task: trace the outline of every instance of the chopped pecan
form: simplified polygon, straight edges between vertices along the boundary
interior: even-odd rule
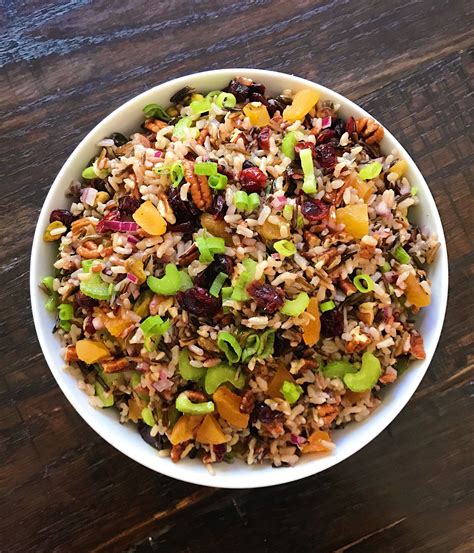
[[[384,130],[382,126],[374,120],[370,118],[364,117],[355,121],[356,125],[356,129],[359,135],[364,138],[365,142],[370,145],[381,141],[384,135]]]
[[[341,279],[343,278],[339,278],[338,282],[339,286],[343,291],[346,295],[350,295],[356,292],[357,290],[355,286],[348,279],[346,280]]]
[[[87,240],[80,246],[76,249],[76,253],[85,259],[96,259],[100,257],[100,252],[99,252],[97,244],[91,240]]]
[[[274,420],[274,421],[267,423],[262,423],[262,428],[264,429],[265,433],[269,435],[274,438],[278,438],[284,434],[284,429],[283,424],[282,422],[278,420]]]
[[[360,304],[357,314],[359,320],[370,326],[372,325],[374,320],[376,303],[374,302],[365,302]]]
[[[72,233],[73,235],[77,235],[79,234],[88,227],[91,226],[93,229],[97,223],[97,222],[92,219],[87,217],[83,217],[83,218],[77,220],[72,223],[71,226]]]
[[[310,249],[319,245],[321,241],[320,240],[316,235],[309,231],[303,231],[303,236],[305,240],[309,247]]]
[[[220,351],[216,343],[210,339],[205,337],[199,337],[198,340],[198,345],[203,349],[208,352],[215,353],[220,353]]]
[[[191,264],[195,260],[199,257],[199,250],[196,244],[194,242],[191,246],[178,257],[178,266],[185,267]]]
[[[310,359],[306,359],[300,369],[300,371],[314,370],[318,368],[319,364],[317,361]]]
[[[78,357],[75,345],[71,345],[66,347],[64,358],[66,362],[78,360]]]
[[[212,204],[212,193],[205,175],[200,175],[196,176],[194,173],[194,166],[193,162],[187,161],[185,164],[185,168],[184,172],[186,181],[190,184],[190,190],[192,199],[197,208],[203,211],[209,209]]]
[[[342,201],[345,190],[346,190],[350,184],[346,183],[343,185],[338,189],[334,190],[330,192],[326,192],[324,197],[325,201],[326,201],[332,204],[336,207],[339,207]]]
[[[202,145],[203,145],[205,140],[209,134],[209,130],[207,128],[203,128],[205,129],[202,129],[199,136],[197,140],[197,144]]]
[[[183,453],[187,446],[187,442],[183,442],[172,446],[170,454],[171,459],[173,463],[177,463],[180,460]]]
[[[244,394],[241,399],[241,402],[239,408],[240,412],[245,414],[249,414],[253,411],[255,404],[255,397],[252,391],[253,390],[247,390]]]
[[[114,359],[110,361],[106,361],[101,364],[103,369],[105,373],[113,373],[118,372],[124,370],[129,366],[129,361],[125,358],[120,358],[118,359]]]
[[[413,357],[420,360],[425,359],[426,355],[424,348],[423,338],[417,331],[413,331],[410,336],[410,352]]]

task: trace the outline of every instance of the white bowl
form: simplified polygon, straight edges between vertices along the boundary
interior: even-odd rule
[[[353,423],[333,434],[337,447],[329,454],[303,457],[294,467],[277,470],[268,465],[251,466],[241,463],[215,465],[215,475],[211,475],[200,461],[186,459],[174,465],[169,458],[160,458],[155,449],[145,443],[133,425],[120,425],[115,410],[95,410],[89,403],[86,394],[78,388],[76,380],[64,370],[64,363],[60,354],[60,342],[52,332],[55,317],[44,309],[45,296],[37,287],[42,278],[50,274],[56,247],[43,241],[42,236],[52,209],[69,207],[65,192],[71,181],[79,177],[84,166],[97,152],[97,142],[115,132],[127,134],[138,129],[143,119],[142,107],[150,103],[167,104],[171,95],[186,85],[205,91],[223,88],[234,75],[243,75],[264,83],[269,93],[277,94],[286,89],[314,88],[320,92],[322,98],[332,100],[341,105],[340,114],[345,117],[352,115],[358,117],[370,115],[354,103],[334,91],[301,78],[271,71],[248,69],[225,69],[204,72],[179,78],[157,86],[137,96],[121,106],[103,120],[82,140],[61,169],[48,194],[40,214],[33,242],[30,273],[30,288],[33,316],[39,341],[50,370],[64,393],[75,409],[98,434],[121,452],[150,469],[177,479],[197,484],[227,488],[258,488],[294,481],[320,472],[344,460],[365,446],[389,425],[413,395],[428,368],[438,342],[446,309],[448,282],[448,263],[443,229],[434,200],[422,175],[406,151],[386,129],[381,149],[387,153],[396,148],[409,165],[408,174],[411,184],[418,187],[421,206],[412,210],[411,216],[437,233],[441,246],[436,261],[429,269],[434,291],[430,307],[422,310],[418,322],[424,340],[426,360],[413,362],[410,368],[394,385],[387,388],[381,405],[363,423]]]

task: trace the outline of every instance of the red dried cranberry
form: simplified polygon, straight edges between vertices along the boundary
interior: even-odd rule
[[[211,207],[208,211],[210,214],[214,215],[214,218],[222,220],[224,217],[227,210],[227,205],[225,201],[225,198],[223,194],[214,194],[213,201]]]
[[[265,313],[272,314],[279,310],[282,306],[284,302],[282,290],[273,286],[272,285],[255,280],[247,287],[247,291],[251,297],[255,300],[257,304]]]
[[[172,225],[167,225],[167,230],[171,232],[179,232],[185,234],[189,234],[193,232],[195,227],[194,223],[187,221],[189,222],[180,223]]]
[[[320,166],[326,169],[329,169],[335,166],[337,162],[336,158],[337,154],[336,150],[333,144],[329,143],[317,145],[315,149],[316,155],[316,159]]]
[[[227,451],[227,447],[226,444],[219,444],[217,445],[213,445],[212,447],[216,458],[216,462],[222,462]]]
[[[267,102],[267,109],[271,117],[278,111],[279,111],[281,115],[286,107],[286,104],[281,100],[277,98],[270,98]]]
[[[94,306],[98,305],[98,301],[92,298],[91,298],[80,291],[75,292],[75,300],[78,306],[86,310],[91,310]]]
[[[153,447],[159,451],[166,448],[170,447],[170,443],[168,439],[165,435],[158,433],[154,436],[151,435],[151,427],[146,424],[142,421],[138,421],[137,428],[143,440],[149,445]]]
[[[304,201],[301,207],[302,214],[308,221],[312,222],[316,222],[321,220],[327,217],[329,212],[329,205],[319,200],[307,199],[309,200]]]
[[[107,232],[106,223],[109,221],[120,221],[120,213],[118,209],[116,210],[112,210],[99,221],[96,226],[96,231],[99,233],[103,233]]]
[[[258,143],[259,147],[267,152],[269,151],[270,147],[270,137],[271,131],[270,127],[267,126],[262,128],[258,136]]]
[[[221,307],[220,299],[211,296],[209,292],[203,288],[196,286],[184,292],[180,292],[176,296],[181,307],[194,316],[211,317],[217,313]]]
[[[118,209],[121,215],[128,215],[130,216],[140,207],[141,203],[139,200],[130,195],[128,195],[120,198],[118,202]]]
[[[343,332],[344,324],[343,314],[339,310],[333,309],[334,310],[327,311],[321,314],[320,318],[321,324],[321,332],[323,336],[327,338],[340,336]]]
[[[205,270],[198,274],[194,280],[194,285],[208,290],[219,273],[224,273],[228,275],[231,275],[233,268],[233,262],[230,257],[223,255],[216,255],[211,264],[207,266]]]
[[[263,402],[260,402],[255,405],[253,416],[254,420],[259,420],[265,424],[271,423],[277,419],[282,417],[282,415],[279,411],[275,411],[271,409],[268,405]]]
[[[295,149],[294,147],[295,154],[299,155],[300,151],[304,149],[311,149],[313,157],[314,155],[314,144],[310,142],[306,142],[302,141],[295,144]]]
[[[345,128],[349,135],[353,134],[356,130],[355,120],[353,116],[349,117],[346,123]]]
[[[51,212],[49,221],[52,222],[58,221],[64,224],[68,229],[71,225],[74,217],[70,211],[65,209],[56,209]]]
[[[331,129],[333,129],[337,137],[340,138],[344,133],[346,129],[345,126],[345,122],[341,119],[337,118],[339,119],[334,119],[332,120]]]
[[[250,90],[252,93],[256,93],[262,95],[264,95],[266,90],[264,85],[262,83],[254,82],[250,85]]]
[[[241,103],[245,101],[250,91],[249,86],[242,84],[238,79],[233,79],[229,84],[228,88],[228,92],[232,93],[235,96],[238,103]]]
[[[239,181],[242,189],[247,192],[261,192],[265,188],[267,179],[265,174],[261,170],[256,167],[252,167],[250,168],[244,169],[240,172],[239,177]]]
[[[257,92],[250,92],[249,99],[250,102],[259,102],[264,105],[266,106],[267,104],[268,103],[266,98],[261,94]]]
[[[324,129],[318,134],[317,139],[317,143],[320,144],[326,143],[331,139],[335,137],[336,135],[335,131],[332,129]]]
[[[93,317],[91,316],[87,316],[84,323],[84,328],[85,332],[91,335],[95,334],[96,330],[93,324]]]
[[[274,349],[273,356],[278,357],[287,353],[291,350],[290,342],[279,333],[278,332],[275,334]]]
[[[180,196],[179,188],[170,187],[168,193],[168,202],[176,218],[177,223],[193,222],[193,223],[197,222],[200,212],[194,204],[188,201],[183,201]]]

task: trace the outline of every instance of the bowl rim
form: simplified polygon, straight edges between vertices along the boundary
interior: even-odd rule
[[[75,410],[95,432],[116,449],[138,463],[154,471],[179,480],[200,485],[233,489],[244,489],[266,487],[288,483],[314,475],[339,463],[358,452],[389,426],[412,397],[428,369],[439,341],[446,312],[449,274],[446,242],[441,219],[429,187],[414,161],[402,145],[383,124],[385,135],[392,141],[411,169],[424,192],[424,205],[433,219],[431,224],[441,245],[438,255],[438,270],[442,276],[442,288],[438,293],[439,304],[435,326],[431,333],[432,349],[427,354],[417,377],[413,379],[409,390],[397,400],[397,404],[376,428],[368,431],[358,442],[342,455],[317,457],[306,463],[281,471],[272,469],[260,473],[258,479],[252,478],[251,486],[240,474],[236,476],[234,472],[213,475],[205,471],[190,470],[188,466],[180,467],[181,463],[156,467],[136,454],[125,444],[116,439],[114,432],[107,433],[98,428],[94,419],[96,410],[88,404],[84,406],[77,401],[68,385],[61,380],[59,374],[64,368],[58,368],[46,340],[46,335],[50,330],[43,327],[40,321],[40,309],[44,309],[37,278],[40,253],[44,245],[42,238],[44,221],[49,213],[46,208],[58,193],[64,193],[64,177],[70,165],[99,130],[115,119],[130,107],[140,103],[143,99],[165,87],[174,87],[178,89],[189,84],[189,79],[204,79],[218,76],[228,80],[236,75],[245,75],[269,84],[274,79],[284,78],[293,82],[296,86],[312,88],[368,117],[375,118],[350,99],[327,87],[298,76],[271,70],[247,68],[226,68],[188,74],[156,85],[129,99],[96,124],[77,145],[62,166],[48,192],[40,210],[32,244],[30,268],[30,298],[35,329],[41,349],[51,372],[62,391]],[[245,465],[249,473],[255,468]]]

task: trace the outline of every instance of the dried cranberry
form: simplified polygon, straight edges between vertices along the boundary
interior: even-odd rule
[[[331,139],[335,137],[336,135],[335,131],[332,129],[324,129],[318,134],[317,139],[317,143],[320,144],[326,143]]]
[[[346,123],[345,128],[349,135],[353,134],[356,130],[355,120],[353,116],[349,117]]]
[[[270,137],[271,131],[270,127],[267,126],[262,128],[258,136],[258,142],[259,148],[260,148],[266,151],[269,151],[270,147]]]
[[[242,167],[243,169],[247,169],[250,168],[255,167],[255,164],[253,163],[249,160],[245,160],[243,163]]]
[[[211,317],[217,313],[221,308],[221,304],[219,299],[212,296],[210,294],[206,289],[196,286],[184,292],[177,293],[177,297],[178,301],[182,308],[191,314],[197,316],[203,316]]]
[[[332,119],[331,130],[332,128],[339,139],[346,130],[346,126],[344,120],[343,120],[339,118],[337,119]]]
[[[274,349],[273,356],[277,357],[281,356],[287,353],[291,350],[290,342],[279,333],[278,332],[275,334]]]
[[[310,142],[306,142],[302,141],[295,144],[294,150],[297,155],[304,149],[311,149],[313,157],[314,155],[314,144]]]
[[[102,233],[107,232],[107,227],[106,223],[109,221],[120,221],[120,213],[118,209],[116,210],[112,210],[99,221],[96,226],[96,230],[98,233]]]
[[[93,324],[93,317],[89,316],[85,318],[84,327],[85,332],[91,335],[95,334],[96,330]]]
[[[94,306],[98,305],[98,301],[86,295],[80,291],[75,292],[75,300],[78,306],[84,309],[89,310],[93,308]]]
[[[249,294],[256,302],[258,306],[265,312],[269,314],[273,314],[283,305],[284,301],[283,297],[284,295],[282,290],[273,286],[272,285],[255,280],[246,288]]]
[[[266,106],[267,104],[268,103],[266,98],[261,94],[257,92],[250,92],[249,99],[250,102],[259,102],[264,105]]]
[[[188,221],[189,222],[180,223],[172,225],[167,225],[167,230],[171,232],[179,232],[185,234],[189,234],[193,232],[196,225],[192,222]]]
[[[285,172],[285,175],[291,179],[303,179],[303,173],[301,168],[296,162],[292,162],[287,168]]]
[[[238,103],[241,103],[245,101],[250,91],[249,86],[242,83],[237,79],[233,79],[229,84],[228,91],[235,96]]]
[[[68,228],[70,227],[73,221],[73,217],[72,213],[68,210],[62,209],[56,209],[51,212],[50,217],[50,223],[58,221],[64,224]]]
[[[233,268],[233,262],[230,257],[223,255],[216,255],[213,262],[207,266],[205,270],[198,274],[194,280],[194,285],[208,290],[219,273],[224,273],[228,275],[231,275]]]
[[[151,427],[146,424],[142,421],[138,421],[137,428],[143,440],[149,445],[153,447],[159,451],[163,449],[168,448],[170,445],[168,438],[164,435],[158,433],[154,436],[151,435]]]
[[[337,154],[336,150],[333,144],[329,143],[317,145],[315,149],[316,155],[316,159],[320,166],[326,169],[329,169],[335,166],[337,162],[336,158]]]
[[[188,201],[183,201],[180,197],[180,193],[179,188],[170,187],[168,193],[168,201],[171,208],[176,218],[176,223],[192,222],[196,222],[199,216],[200,212],[196,206],[192,203]]]
[[[259,420],[263,423],[266,424],[270,423],[281,417],[283,415],[279,411],[275,411],[271,409],[268,405],[263,402],[260,402],[255,405],[254,412],[254,419]]]
[[[262,83],[254,82],[249,86],[250,90],[252,93],[256,93],[262,95],[264,95],[266,90],[264,85]]]
[[[328,216],[330,206],[320,200],[307,199],[309,200],[304,201],[301,207],[301,213],[308,221],[312,222],[316,222],[322,220]]]
[[[321,314],[320,318],[321,326],[321,332],[323,336],[327,338],[339,336],[343,333],[344,323],[343,315],[341,311],[334,309],[333,310],[327,311]]]
[[[256,167],[252,167],[250,168],[244,169],[240,172],[239,177],[239,181],[242,189],[247,192],[260,192],[265,188],[267,179],[266,175],[262,171]]]
[[[271,117],[278,111],[282,114],[284,109],[285,109],[286,105],[281,99],[275,98],[271,98],[267,100],[267,109]]]
[[[216,458],[216,462],[222,462],[227,451],[227,447],[226,444],[219,444],[217,445],[213,445],[212,447]]]
[[[227,205],[225,201],[225,198],[223,194],[214,194],[213,201],[211,207],[208,211],[210,214],[214,215],[214,218],[222,220],[226,213],[227,209]]]
[[[118,209],[121,215],[128,215],[130,216],[140,207],[141,203],[139,200],[130,195],[128,195],[120,198],[118,202]]]

